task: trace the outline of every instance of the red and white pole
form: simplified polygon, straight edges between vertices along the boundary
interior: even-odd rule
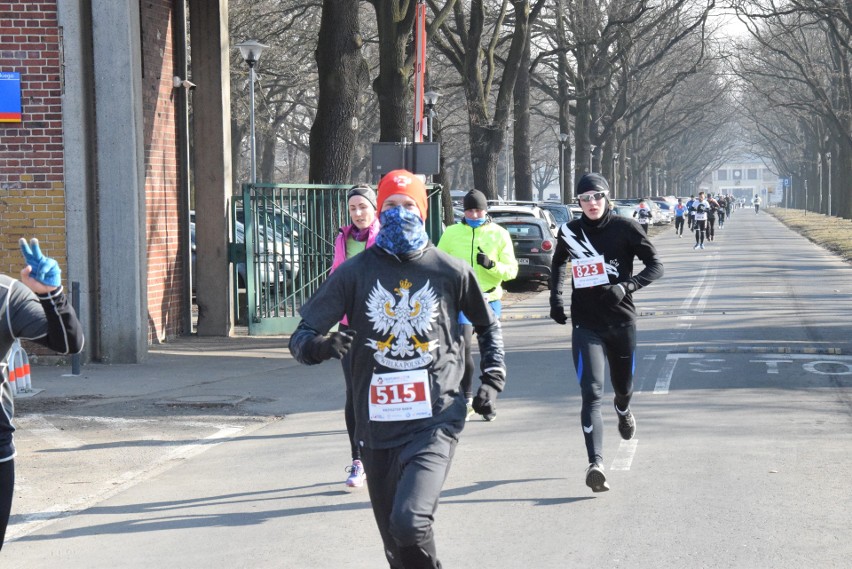
[[[415,45],[414,82],[414,107],[413,128],[414,132],[413,141],[417,143],[423,142],[426,125],[426,119],[424,115],[424,91],[426,67],[426,6],[424,0],[419,0],[415,9],[414,34]]]

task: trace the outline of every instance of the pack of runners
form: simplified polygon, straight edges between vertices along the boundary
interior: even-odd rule
[[[694,249],[705,249],[705,243],[714,242],[716,228],[722,229],[730,218],[736,201],[732,195],[719,194],[715,196],[702,191],[696,196],[691,196],[683,206],[683,212],[679,214],[687,218],[686,224],[689,230],[693,232],[695,237]],[[675,231],[681,238],[683,223],[676,222]],[[682,199],[677,201],[681,205]]]

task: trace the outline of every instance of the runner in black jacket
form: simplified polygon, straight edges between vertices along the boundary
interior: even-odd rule
[[[559,325],[567,322],[562,294],[565,267],[571,260],[572,280],[571,309],[573,358],[582,394],[581,420],[589,462],[586,474],[586,483],[595,493],[609,489],[603,469],[602,447],[603,439],[600,405],[604,383],[605,363],[609,363],[620,434],[625,441],[634,437],[636,425],[629,406],[632,395],[635,358],[635,309],[631,294],[663,276],[663,268],[652,243],[636,222],[614,214],[607,198],[609,191],[608,183],[601,175],[593,173],[582,177],[577,187],[577,196],[583,211],[583,217],[565,224],[560,228],[552,264],[550,315]],[[638,257],[645,265],[640,273],[633,275],[633,257]]]
[[[479,344],[482,383],[472,404],[475,411],[484,416],[495,412],[496,395],[503,389],[506,374],[500,325],[484,297],[470,265],[430,244],[423,224],[427,211],[425,184],[410,172],[398,170],[387,173],[379,185],[377,203],[382,222],[374,246],[343,263],[300,310],[302,320],[289,341],[290,352],[301,363],[309,365],[350,354],[356,443],[360,445],[372,507],[390,566],[396,569],[440,569],[432,526],[442,487],[447,476],[459,436],[465,424],[466,402],[460,387],[465,361],[459,314],[461,310],[474,326]],[[345,315],[348,319],[348,331],[326,333]]]
[[[27,265],[21,272],[21,281],[0,274],[0,359],[5,361],[16,339],[31,340],[63,354],[79,353],[83,346],[83,336],[74,310],[68,303],[60,281],[61,272],[56,261],[43,255],[35,238],[29,243],[22,239],[21,245]],[[7,379],[5,364],[0,364],[2,368],[2,384],[0,388],[0,549],[2,545],[10,513],[14,486],[14,464],[15,450],[13,438],[14,428],[13,424],[14,404],[12,391]]]

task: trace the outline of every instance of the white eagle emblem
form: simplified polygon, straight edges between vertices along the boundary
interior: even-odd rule
[[[383,336],[390,333],[384,341],[368,340],[368,344],[377,350],[376,356],[383,364],[398,368],[403,367],[401,361],[391,364],[384,360],[388,351],[397,358],[409,357],[418,353],[420,357],[415,361],[408,361],[404,363],[420,366],[424,364],[423,358],[426,357],[427,363],[432,359],[427,353],[436,347],[438,341],[418,340],[417,335],[423,336],[432,329],[431,323],[435,321],[438,299],[428,280],[420,290],[411,294],[412,283],[403,279],[393,291],[399,298],[398,300],[377,281],[367,300],[367,314],[375,330]]]

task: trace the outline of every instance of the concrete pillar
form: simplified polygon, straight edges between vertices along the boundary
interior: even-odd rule
[[[141,32],[138,0],[91,0],[92,36],[94,72],[97,196],[97,242],[100,343],[100,359],[105,363],[138,363],[146,357],[148,342],[147,293],[146,269],[147,257],[145,223],[144,152],[141,77]]]
[[[80,292],[79,315],[86,339],[85,360],[99,357],[96,331],[97,283],[94,273],[95,261],[92,256],[96,250],[96,234],[94,209],[94,134],[91,127],[94,121],[94,107],[91,87],[93,83],[90,8],[86,0],[66,0],[57,3],[57,17],[63,33],[64,88],[62,98],[63,121],[66,219],[67,243],[67,267],[63,267],[66,285],[70,287],[72,282],[78,283]]]
[[[196,300],[198,308],[197,334],[204,336],[228,336],[232,330],[233,303],[227,249],[230,234],[229,211],[232,192],[229,65],[228,0],[190,0],[191,79],[197,86],[192,95],[193,121],[193,182],[195,190],[197,271],[196,276]]]

